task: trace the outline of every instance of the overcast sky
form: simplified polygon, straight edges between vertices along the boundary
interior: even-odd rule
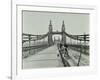
[[[67,13],[59,13],[47,12],[43,12],[27,11],[23,11],[23,33],[38,34],[44,34],[48,32],[48,29],[50,20],[52,20],[53,30],[55,31],[59,30],[57,31],[61,31],[62,23],[63,19],[65,23],[66,32],[72,34],[80,34],[89,33],[89,14],[83,14]]]

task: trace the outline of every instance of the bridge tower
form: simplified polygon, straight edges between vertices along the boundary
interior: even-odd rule
[[[66,43],[66,39],[65,30],[65,26],[64,21],[63,19],[62,26],[62,43]]]
[[[48,42],[49,45],[51,46],[53,43],[52,34],[53,28],[52,27],[52,23],[50,19],[49,29]]]

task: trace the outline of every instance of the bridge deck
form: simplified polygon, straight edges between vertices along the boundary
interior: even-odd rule
[[[58,50],[56,45],[55,45],[53,46],[52,46],[39,52],[38,53],[31,56],[27,58],[24,58],[23,61],[23,67],[24,69],[31,68],[41,68],[44,67],[42,68],[53,67],[63,67],[63,64],[60,56],[57,56],[57,54],[59,54]],[[69,48],[68,50],[70,57],[70,59],[66,59],[69,63],[71,66],[77,66],[78,58],[79,60],[79,55],[80,53]],[[89,55],[82,54],[82,57],[80,63],[81,66],[89,65]]]
[[[62,67],[63,65],[60,57],[57,57],[57,54],[59,54],[58,50],[56,45],[52,46],[46,49],[41,51],[42,52],[38,52],[38,53],[27,58],[23,59],[23,68],[36,68],[49,67]]]

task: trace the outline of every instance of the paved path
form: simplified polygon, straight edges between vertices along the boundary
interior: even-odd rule
[[[57,57],[57,54],[59,54],[58,50],[56,45],[52,46],[39,52],[36,54],[24,59],[23,62],[23,68],[41,68],[44,67],[42,68],[53,67],[62,67],[63,65],[60,57],[61,56]]]
[[[52,46],[41,51],[27,58],[24,58],[23,61],[23,68],[25,69],[29,68],[27,69],[32,68],[46,68],[51,67],[49,68],[54,67],[63,67],[63,64],[60,56],[57,56],[57,54],[59,54],[58,50],[56,45],[55,45],[53,46]],[[66,59],[69,63],[71,66],[77,66],[78,61],[80,52],[75,51],[71,49],[68,49],[69,54],[71,58],[70,59]],[[89,56],[87,55],[82,54],[82,57],[80,63],[81,66],[88,66],[89,64]]]

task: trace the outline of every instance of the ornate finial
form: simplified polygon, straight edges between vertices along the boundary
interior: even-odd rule
[[[64,21],[63,19],[63,23],[64,25]]]
[[[50,23],[49,26],[52,26],[52,21],[50,19]]]
[[[65,32],[65,26],[64,21],[63,19],[62,26],[62,32]]]
[[[62,27],[63,26],[65,26],[64,21],[63,19]]]
[[[49,32],[52,32],[52,21],[50,19],[49,28]]]

